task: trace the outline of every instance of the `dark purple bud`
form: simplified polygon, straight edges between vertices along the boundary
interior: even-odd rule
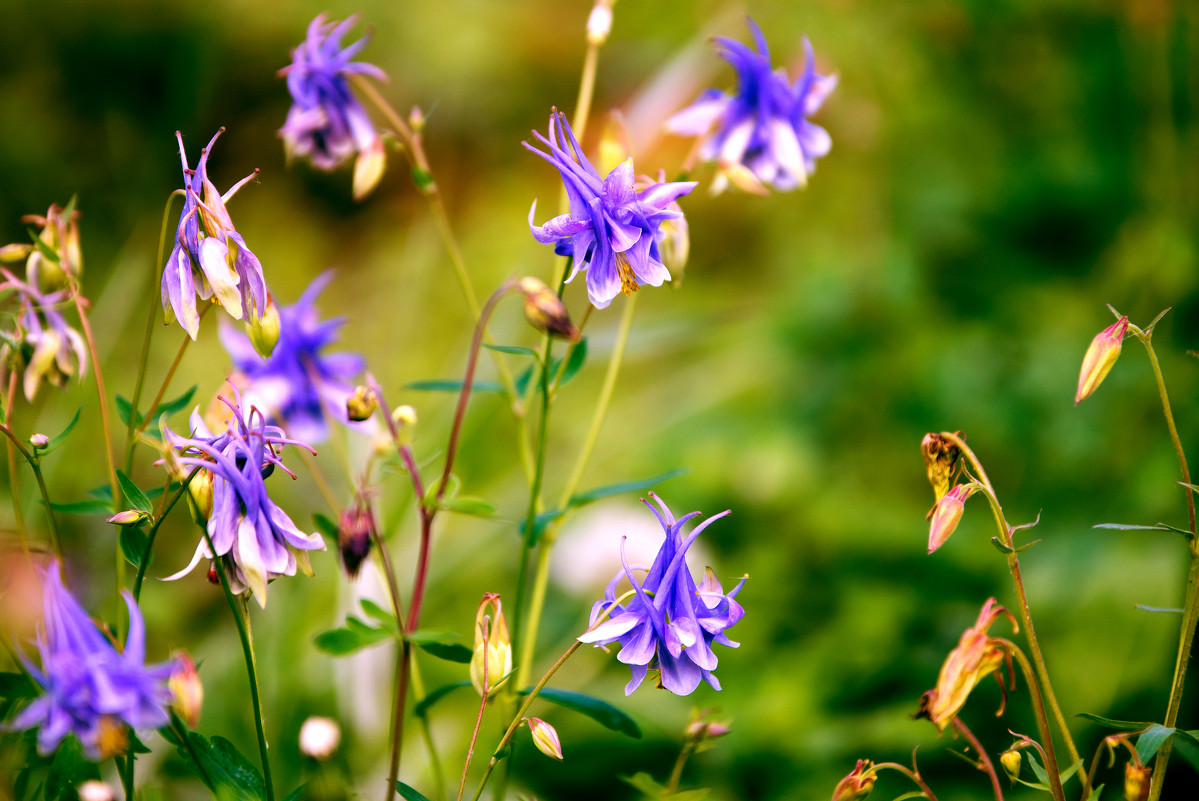
[[[362,563],[369,555],[376,526],[369,504],[359,500],[342,515],[339,526],[339,548],[344,568],[351,579],[356,578]]]

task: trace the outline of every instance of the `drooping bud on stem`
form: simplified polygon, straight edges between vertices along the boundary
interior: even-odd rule
[[[559,737],[554,727],[544,720],[533,717],[527,717],[524,722],[528,724],[534,744],[539,751],[552,758],[562,761],[564,758]]]
[[[872,790],[875,783],[877,770],[871,761],[859,759],[853,771],[841,780],[834,790],[831,801],[857,801],[868,796]]]
[[[487,693],[489,697],[494,694],[512,669],[512,653],[509,634],[498,593],[486,593],[479,605],[476,616],[474,651],[470,665],[470,676],[473,686],[482,696],[484,684],[484,654],[486,651],[486,677]],[[489,607],[493,609],[493,615],[488,614]]]
[[[1076,406],[1083,400],[1091,395],[1103,381],[1120,355],[1123,340],[1129,324],[1127,316],[1122,316],[1117,322],[1100,332],[1092,341],[1083,359],[1075,402]]]
[[[180,653],[176,658],[174,668],[168,680],[168,686],[171,693],[171,707],[187,724],[192,729],[197,728],[202,707],[204,692],[193,661],[187,653]]]
[[[44,449],[49,445],[50,439],[46,434],[36,433],[29,437],[30,445],[35,449]]]
[[[578,339],[579,333],[572,323],[565,305],[555,292],[539,279],[530,276],[520,279],[517,285],[524,298],[524,313],[529,323],[539,330],[573,341]]]
[[[999,758],[1001,765],[1013,784],[1019,775],[1022,762],[1022,755],[1019,750],[1012,748],[1002,753]]]
[[[344,567],[348,576],[352,579],[357,577],[361,564],[369,554],[371,549],[376,525],[369,503],[363,499],[356,499],[355,503],[342,515],[338,528],[339,549]]]
[[[1151,769],[1145,765],[1128,762],[1125,769],[1124,796],[1125,801],[1145,801],[1149,794]]]
[[[134,509],[130,509],[117,513],[106,520],[111,524],[123,527],[138,525],[149,518],[149,515],[144,512]]]
[[[943,545],[954,532],[960,521],[964,511],[964,503],[966,499],[980,488],[976,483],[958,485],[954,487],[939,500],[932,510],[928,548],[928,553],[931,554]]]
[[[262,312],[261,318],[257,319],[253,314],[247,314],[244,325],[247,334],[256,351],[266,360],[270,357],[280,336],[281,322],[278,309],[272,297],[268,295],[266,307]]]

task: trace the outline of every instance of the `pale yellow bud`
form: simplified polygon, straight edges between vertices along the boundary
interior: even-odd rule
[[[560,761],[564,759],[559,737],[554,727],[544,720],[530,716],[524,721],[528,724],[535,747],[544,754]]]
[[[1010,779],[1014,781],[1019,775],[1022,762],[1022,755],[1020,751],[1015,749],[1011,749],[1002,753],[999,758],[1002,766]]]
[[[1128,328],[1128,317],[1122,316],[1118,321],[1095,336],[1084,357],[1081,369],[1075,402],[1076,406],[1095,391],[1109,373],[1119,356],[1122,348],[1122,340]]]
[[[509,634],[499,595],[495,593],[486,593],[478,608],[476,618],[474,651],[470,665],[470,679],[475,688],[482,696],[485,683],[488,697],[493,695],[504,682],[512,669],[512,652]],[[488,614],[489,608],[493,611],[493,615]]]
[[[376,136],[368,147],[359,152],[354,165],[352,192],[354,200],[361,201],[377,186],[385,171],[386,165],[386,156],[384,143],[381,137]]]
[[[262,313],[261,318],[256,319],[252,314],[247,316],[244,323],[247,334],[256,351],[266,360],[270,357],[279,339],[281,327],[280,315],[272,297],[268,295],[266,306]]]

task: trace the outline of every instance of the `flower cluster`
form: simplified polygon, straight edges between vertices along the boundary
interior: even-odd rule
[[[308,448],[305,444],[286,438],[282,429],[268,425],[257,407],[244,414],[240,396],[234,387],[235,401],[220,397],[231,412],[225,432],[212,434],[196,409],[190,417],[192,436],[183,437],[165,428],[165,441],[180,453],[171,455],[169,460],[182,467],[198,467],[210,474],[212,486],[211,505],[206,526],[209,536],[201,540],[189,565],[166,580],[175,580],[190,572],[202,558],[222,558],[234,592],[252,591],[259,604],[265,608],[268,579],[281,575],[294,576],[298,567],[308,575],[312,575],[307,551],[326,549],[318,533],[307,534],[299,530],[287,514],[270,499],[264,481],[277,467],[291,475],[277,454],[285,444]]]
[[[172,698],[166,683],[173,669],[173,664],[145,665],[145,626],[138,606],[128,592],[123,593],[129,614],[129,629],[124,648],[119,652],[64,586],[57,561],[40,571],[43,579],[43,627],[37,643],[41,669],[22,659],[28,672],[44,692],[23,710],[10,726],[17,731],[38,727],[38,751],[45,756],[54,751],[65,736],[75,734],[89,759],[98,759],[124,752],[128,746],[127,726],[137,729],[153,729],[168,724],[167,706]]]
[[[0,332],[3,343],[0,347],[0,361],[13,360],[24,366],[22,386],[26,399],[32,402],[43,381],[60,388],[65,387],[67,380],[74,375],[83,376],[87,366],[87,349],[83,338],[77,330],[69,326],[57,307],[69,299],[68,289],[45,293],[36,287],[36,277],[27,283],[20,280],[8,270],[0,268],[0,294],[13,291],[19,299],[16,330],[9,332]]]
[[[665,537],[662,547],[640,583],[625,558],[622,539],[621,554],[623,570],[615,576],[606,589],[605,599],[594,604],[591,615],[592,629],[577,639],[582,642],[605,644],[618,641],[622,647],[617,659],[631,666],[632,678],[625,690],[629,695],[643,682],[649,670],[660,670],[660,685],[678,695],[687,695],[696,689],[701,679],[719,691],[720,685],[713,673],[718,661],[710,646],[714,642],[730,647],[739,647],[723,633],[744,617],[743,608],[733,600],[745,582],[745,577],[727,594],[709,567],[698,587],[690,573],[685,559],[688,548],[708,525],[731,513],[726,511],[704,520],[684,539],[681,532],[684,524],[701,513],[692,512],[676,520],[665,503],[651,493],[660,510],[647,503],[663,527]],[[635,592],[627,604],[619,603],[614,590],[627,577]],[[595,625],[605,611],[610,619]]]
[[[805,184],[815,167],[815,160],[829,153],[832,141],[827,131],[806,119],[817,111],[837,84],[837,76],[820,76],[815,70],[815,57],[810,43],[804,38],[805,65],[802,74],[791,84],[784,70],[774,71],[764,34],[752,19],[746,19],[758,47],[757,51],[738,41],[723,37],[716,37],[721,56],[736,69],[738,84],[735,95],[709,88],[696,102],[667,121],[667,129],[676,134],[703,137],[698,153],[700,160],[717,162],[720,172],[712,188],[720,192],[730,182],[747,191],[764,191],[763,184],[784,192]]]
[[[225,205],[241,187],[257,175],[257,171],[238,182],[223,196],[207,176],[208,158],[222,127],[202,151],[194,171],[189,168],[181,134],[176,131],[184,179],[184,204],[177,228],[174,247],[165,265],[161,287],[162,304],[169,320],[172,313],[193,340],[197,337],[200,316],[197,310],[196,293],[204,300],[213,297],[235,319],[261,320],[267,304],[267,292],[260,262],[236,231]],[[196,284],[196,271],[200,273],[200,285]]]
[[[360,355],[345,353],[322,353],[336,338],[345,318],[322,321],[315,306],[316,299],[332,278],[332,273],[325,273],[313,282],[294,305],[279,308],[279,334],[273,351],[265,363],[248,337],[225,325],[220,330],[221,342],[232,357],[235,368],[248,379],[246,401],[270,412],[271,420],[285,426],[292,436],[303,441],[320,441],[326,434],[326,416],[346,422],[346,400],[354,390],[347,382],[364,369],[364,361]]]
[[[662,223],[683,217],[674,201],[695,189],[695,182],[654,182],[640,191],[636,189],[632,159],[627,159],[602,179],[584,154],[564,116],[555,110],[550,117],[548,138],[535,131],[533,135],[549,152],[541,150],[525,142],[525,147],[545,159],[560,172],[570,203],[570,212],[553,218],[540,227],[534,223],[536,200],[529,212],[529,225],[535,239],[544,244],[554,244],[558,254],[573,256],[573,267],[568,282],[582,269],[586,269],[588,295],[594,307],[606,308],[620,291],[629,294],[643,284],[659,286],[671,276],[661,260],[658,244],[666,235]]]
[[[355,199],[360,199],[370,192],[381,178],[385,165],[384,143],[366,111],[350,90],[347,77],[356,73],[386,80],[385,74],[374,65],[350,60],[368,43],[365,37],[343,48],[340,39],[356,22],[355,16],[343,21],[326,23],[324,15],[318,15],[309,26],[306,39],[293,50],[293,63],[279,70],[285,78],[294,103],[280,132],[289,159],[295,157],[308,159],[320,170],[333,170],[344,164],[357,153],[354,171],[353,192]]]

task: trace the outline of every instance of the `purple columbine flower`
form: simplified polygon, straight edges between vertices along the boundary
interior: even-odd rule
[[[355,15],[342,22],[326,22],[322,13],[310,23],[305,40],[292,51],[293,63],[278,71],[286,80],[293,102],[284,125],[279,131],[289,160],[294,157],[307,158],[318,169],[329,171],[344,165],[355,153],[354,197],[359,200],[371,191],[382,175],[385,159],[383,140],[363,107],[350,90],[348,76],[361,73],[385,82],[387,76],[375,65],[350,60],[366,46],[369,38],[365,37],[343,48],[340,43],[342,37],[357,21]]]
[[[161,288],[162,303],[169,319],[172,313],[193,340],[197,337],[199,322],[196,301],[197,292],[205,300],[213,296],[234,319],[261,320],[267,301],[267,292],[261,265],[234,227],[225,205],[240,188],[257,175],[257,170],[237,183],[223,196],[207,176],[207,162],[213,145],[225,128],[221,128],[202,151],[195,170],[189,168],[181,134],[176,131],[184,178],[184,206],[177,228],[174,247],[165,265]],[[196,285],[196,270],[201,274],[200,286]]]
[[[525,142],[524,147],[539,155],[560,171],[570,203],[570,213],[555,217],[539,227],[534,223],[536,200],[530,210],[529,223],[534,238],[544,244],[554,244],[559,255],[573,255],[573,267],[568,282],[582,269],[587,269],[587,287],[590,300],[598,308],[605,308],[619,292],[632,293],[641,284],[659,286],[671,277],[659,254],[658,243],[667,234],[660,229],[663,222],[682,218],[681,211],[669,208],[678,198],[689,193],[697,184],[693,182],[657,182],[638,192],[634,186],[634,170],[631,157],[602,179],[583,153],[564,115],[555,110],[550,117],[548,138],[535,131],[533,135],[549,152],[543,151]]]
[[[321,321],[314,301],[331,280],[332,274],[327,272],[314,280],[296,303],[279,309],[280,329],[278,341],[271,356],[264,362],[246,336],[228,326],[220,328],[221,342],[232,357],[234,365],[248,380],[246,400],[269,411],[273,422],[283,424],[294,438],[303,441],[321,441],[326,435],[326,415],[348,424],[345,402],[354,390],[349,382],[364,369],[365,361],[360,355],[348,353],[322,353],[336,338],[344,317]]]
[[[731,180],[742,189],[760,189],[763,183],[783,192],[803,185],[815,168],[815,160],[827,154],[832,145],[828,132],[806,119],[817,111],[837,84],[837,77],[816,74],[813,49],[806,37],[803,41],[805,56],[804,70],[792,85],[784,69],[773,70],[766,40],[756,22],[746,17],[757,46],[757,51],[734,39],[716,37],[721,56],[735,68],[739,84],[734,96],[715,89],[706,90],[695,103],[667,120],[667,129],[676,134],[704,137],[697,156],[703,161],[716,161],[721,170],[712,188],[720,192]]]
[[[168,459],[181,468],[200,467],[212,473],[212,507],[206,526],[213,548],[202,538],[188,567],[164,580],[175,580],[190,572],[202,559],[221,557],[234,592],[252,591],[259,604],[265,608],[268,579],[283,575],[295,575],[298,566],[306,575],[313,575],[306,551],[323,550],[327,547],[319,535],[301,532],[286,513],[270,499],[264,481],[277,467],[295,477],[283,464],[278,454],[285,444],[311,449],[306,444],[286,438],[282,429],[267,424],[262,413],[254,406],[246,416],[238,389],[233,386],[234,402],[220,396],[231,412],[225,432],[213,435],[195,409],[191,416],[192,437],[184,437],[164,428],[166,442],[181,453]]]
[[[23,389],[26,399],[32,402],[43,380],[60,388],[64,388],[69,377],[78,374],[81,379],[87,367],[87,351],[85,342],[79,332],[69,326],[57,307],[70,299],[69,291],[65,289],[47,293],[40,292],[33,283],[23,282],[6,269],[0,268],[0,295],[11,290],[20,298],[16,331],[0,333],[0,338],[5,342],[0,348],[0,357],[11,349],[19,352],[26,365],[23,377]]]
[[[14,731],[40,727],[37,738],[39,754],[50,755],[68,734],[76,735],[89,759],[97,760],[123,752],[129,747],[125,725],[136,729],[154,729],[168,724],[167,707],[171,698],[167,683],[174,664],[145,665],[145,627],[139,608],[128,591],[123,593],[129,614],[129,630],[123,650],[118,652],[106,634],[93,623],[75,598],[64,587],[56,560],[43,570],[43,625],[37,643],[41,665],[40,669],[22,658],[27,670],[44,692],[18,715],[10,726]]]
[[[696,511],[676,520],[663,501],[651,493],[661,512],[646,501],[664,529],[666,540],[640,583],[625,558],[622,538],[621,557],[624,569],[614,577],[605,591],[605,599],[592,606],[591,625],[610,607],[610,618],[577,640],[602,645],[617,641],[622,646],[617,659],[631,666],[632,678],[625,690],[629,695],[643,682],[649,670],[660,670],[660,685],[678,695],[689,695],[702,679],[718,691],[721,687],[713,673],[718,661],[710,646],[714,642],[734,648],[740,645],[728,639],[724,632],[744,616],[743,608],[733,600],[745,582],[745,577],[727,594],[709,567],[704,579],[697,587],[685,560],[687,549],[707,526],[731,512],[726,511],[706,519],[683,540],[681,531],[686,522],[700,514]],[[627,577],[635,593],[627,603],[617,605],[616,586]]]

